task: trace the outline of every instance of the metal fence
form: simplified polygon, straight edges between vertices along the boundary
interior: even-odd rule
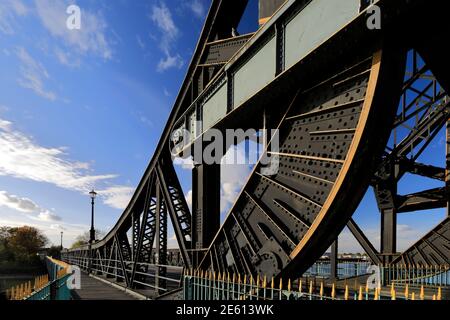
[[[297,280],[295,281],[287,280],[284,284],[281,278],[277,284],[273,278],[268,282],[267,278],[259,277],[254,278],[246,276],[223,274],[216,274],[212,272],[191,271],[183,276],[183,298],[186,300],[423,300],[427,299],[442,300],[442,293],[441,288],[438,288],[433,296],[426,297],[423,286],[416,292],[407,288],[399,289],[394,286],[382,289],[380,286],[374,289],[370,289],[366,286],[361,286],[352,288],[348,285],[338,288],[334,282],[329,288],[325,286],[324,282]]]
[[[367,270],[371,263],[370,261],[343,261],[338,263],[337,270],[337,276],[340,278],[346,278],[358,276],[362,275],[367,274]],[[316,277],[320,277],[327,278],[331,275],[331,271],[332,267],[330,261],[318,261],[307,270],[302,276],[308,277],[312,276]]]
[[[450,266],[448,265],[425,266],[417,265],[389,265],[387,266],[380,266],[381,282],[388,285],[393,283],[398,284],[431,287],[445,287],[450,286]]]
[[[31,282],[27,282],[7,290],[7,298],[10,300],[28,300],[32,301],[57,300],[71,300],[72,298],[70,290],[67,285],[67,281],[70,276],[67,272],[68,265],[65,263],[54,259],[50,257],[46,257],[46,262],[48,274],[36,278],[33,286]]]
[[[169,292],[180,287],[184,268],[176,265],[165,265],[141,262],[136,262],[135,275],[143,280],[134,279],[134,284],[137,284],[151,290],[156,290],[162,293]],[[131,275],[135,261],[114,259],[101,259],[85,257],[67,257],[66,261],[71,264],[79,266],[83,270],[103,276],[108,280],[126,283],[124,271]],[[165,269],[165,276],[157,274],[156,269],[163,268]],[[167,284],[167,289],[157,284],[164,280]]]

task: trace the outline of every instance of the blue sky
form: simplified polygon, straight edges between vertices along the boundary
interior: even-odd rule
[[[64,245],[69,246],[76,236],[89,229],[90,202],[87,193],[93,187],[100,193],[96,205],[96,227],[105,231],[112,227],[128,202],[152,155],[183,79],[209,6],[209,0],[80,0],[76,1],[56,0],[1,0],[0,6],[0,225],[18,226],[31,225],[42,229],[54,244],[58,244],[60,231],[65,232]],[[443,210],[432,213],[399,216],[399,227],[405,236],[399,240],[403,248],[443,218]],[[250,169],[245,166],[223,168],[222,208],[224,213],[233,201],[242,185],[242,178]],[[379,223],[379,215],[372,195],[368,194],[354,218],[368,231],[370,237],[378,247],[377,230]],[[82,28],[78,32],[66,29],[66,7],[74,2],[82,9]],[[240,33],[252,32],[257,22],[257,2],[252,0],[244,21],[239,29]],[[190,196],[190,172],[180,166],[178,170],[188,201]],[[345,231],[342,236],[341,250],[361,251]],[[409,178],[402,191],[408,191],[414,186],[435,185],[433,182]],[[436,154],[443,152],[442,133],[434,146]],[[173,234],[169,229],[170,245],[175,246]],[[438,162],[438,157],[431,155],[428,160]]]

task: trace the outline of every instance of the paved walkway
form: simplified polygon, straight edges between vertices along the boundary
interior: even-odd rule
[[[81,289],[73,291],[73,296],[75,300],[137,300],[140,298],[130,293],[124,291],[124,289],[113,286],[102,281],[98,279],[94,278],[83,272],[81,274]]]

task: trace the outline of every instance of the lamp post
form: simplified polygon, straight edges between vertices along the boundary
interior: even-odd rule
[[[91,244],[95,241],[95,237],[94,220],[94,201],[96,197],[97,194],[93,189],[89,194],[91,198],[91,221],[90,238],[89,243]]]
[[[61,252],[63,249],[63,231],[60,232],[61,236]]]
[[[89,194],[91,198],[91,227],[90,231],[89,248],[89,255],[88,272],[91,273],[92,261],[93,257],[92,252],[92,244],[94,243],[95,239],[94,219],[94,201],[97,194],[93,189]]]

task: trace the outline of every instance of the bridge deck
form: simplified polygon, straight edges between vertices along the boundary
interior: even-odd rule
[[[97,279],[90,276],[82,271],[81,276],[81,289],[77,290],[73,290],[73,295],[74,299],[79,300],[136,300],[139,298],[131,294]]]

